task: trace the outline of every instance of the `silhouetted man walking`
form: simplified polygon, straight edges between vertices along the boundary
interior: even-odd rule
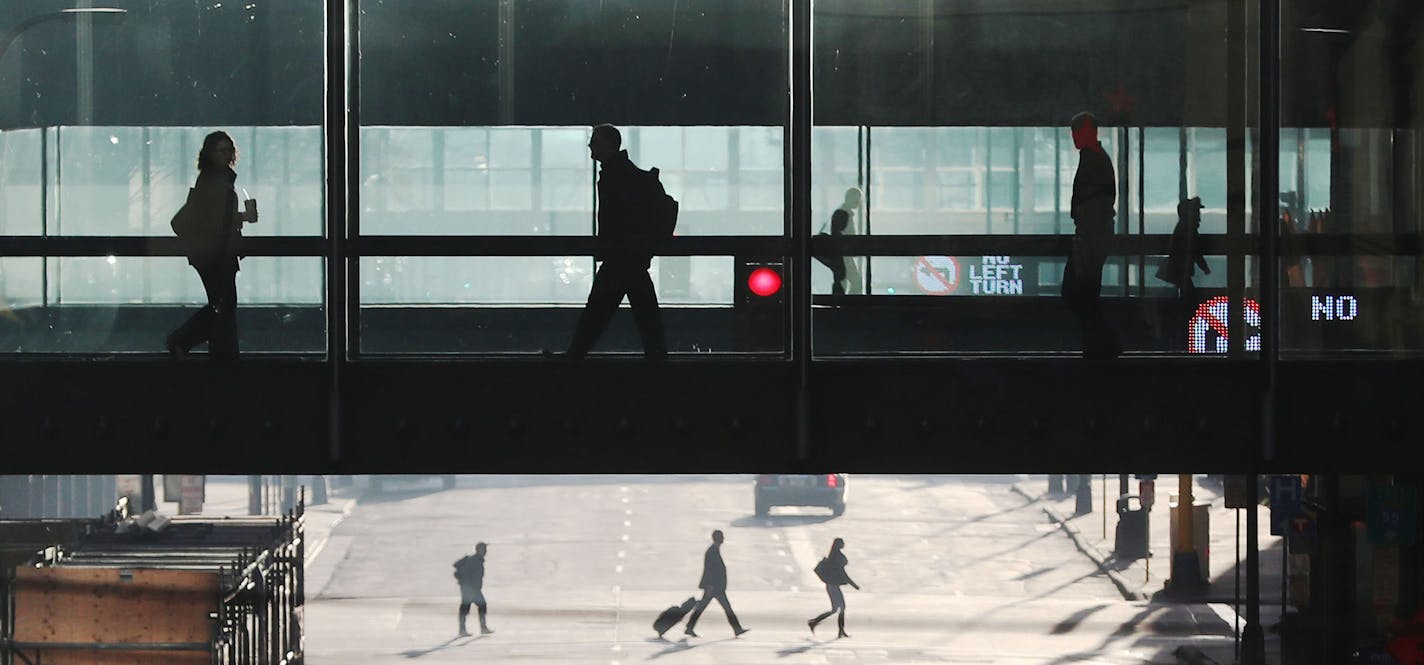
[[[697,637],[694,628],[699,618],[712,599],[716,599],[724,610],[729,623],[734,630],[734,635],[739,636],[749,631],[741,626],[726,596],[727,578],[726,568],[720,553],[720,547],[724,538],[721,530],[713,530],[712,535],[713,544],[705,551],[703,571],[699,586],[704,592],[692,613],[684,633],[689,636]]]
[[[662,361],[666,356],[665,334],[655,289],[648,272],[652,254],[645,250],[628,247],[629,241],[638,236],[648,236],[651,223],[647,200],[639,197],[643,179],[649,177],[632,163],[626,150],[621,149],[621,133],[613,125],[601,124],[594,127],[588,147],[592,158],[601,164],[597,185],[598,201],[597,219],[600,250],[594,257],[602,262],[596,272],[586,305],[578,321],[567,355],[568,360],[580,360],[590,349],[604,330],[626,294],[633,311],[633,315],[643,343],[645,358]]]
[[[493,630],[489,629],[486,621],[487,603],[482,591],[485,557],[487,550],[487,544],[482,542],[476,545],[475,553],[459,559],[455,564],[455,577],[459,583],[461,594],[461,603],[459,607],[459,636],[470,636],[465,626],[471,603],[477,607],[481,635],[493,634]]]
[[[1084,357],[1092,359],[1112,359],[1122,353],[1118,336],[1107,324],[1101,308],[1102,274],[1109,242],[1113,234],[1116,181],[1112,163],[1098,139],[1098,126],[1096,117],[1084,111],[1073,117],[1070,126],[1075,147],[1080,150],[1080,163],[1073,182],[1070,213],[1075,223],[1075,234],[1063,276],[1062,296],[1080,325]]]

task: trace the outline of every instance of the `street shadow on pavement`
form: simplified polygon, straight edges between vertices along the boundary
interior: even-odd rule
[[[487,636],[481,635],[475,635],[471,636],[459,636],[451,638],[445,642],[427,649],[414,649],[401,652],[402,657],[410,659],[423,657],[448,648],[456,646],[462,646],[483,638]]]
[[[1057,529],[1050,531],[1045,531],[1033,537],[1015,545],[990,553],[975,557],[964,562],[962,565],[968,566],[991,560],[995,560],[1013,553],[1020,551],[1038,541],[1045,539],[1058,533]]]
[[[752,515],[739,518],[730,523],[730,527],[741,528],[775,528],[825,523],[837,518],[833,514],[823,515],[771,515],[763,517]]]
[[[963,521],[956,522],[951,526],[940,530],[936,535],[946,535],[966,527],[972,525],[997,517],[1029,508],[1038,503],[1038,499],[1027,499],[1015,505],[990,513],[986,513],[980,514]]]

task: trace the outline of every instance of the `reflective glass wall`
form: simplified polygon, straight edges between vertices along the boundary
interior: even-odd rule
[[[829,231],[837,214],[851,218],[841,245],[869,250],[834,252],[816,267],[815,349],[821,353],[969,352],[1060,353],[1082,349],[1084,325],[1060,296],[1075,229],[1073,202],[1080,155],[1067,125],[1075,113],[1094,113],[1102,153],[1112,167],[1106,178],[1112,209],[1100,222],[1112,228],[1097,250],[1107,254],[1100,279],[1102,320],[1113,330],[1124,352],[1188,353],[1190,328],[1201,304],[1221,296],[1244,308],[1247,291],[1255,286],[1251,223],[1255,150],[1247,112],[1258,94],[1245,85],[1246,55],[1259,43],[1245,28],[1244,7],[1220,3],[1160,3],[1126,12],[1109,3],[1080,2],[1046,8],[943,1],[911,3],[820,2],[815,6],[815,148],[813,231]],[[1180,202],[1199,199],[1200,262],[1190,290],[1163,279]],[[1328,170],[1329,154],[1316,143],[1301,147],[1300,161]],[[1255,327],[1234,321],[1235,337],[1250,336]],[[838,285],[832,270],[843,265]]]
[[[271,5],[150,2],[82,3],[37,1],[0,6],[0,91],[0,235],[20,240],[0,263],[0,353],[162,353],[166,334],[208,301],[204,286],[173,240],[169,223],[195,183],[198,152],[209,131],[226,130],[237,147],[235,194],[258,201],[259,221],[242,229],[247,238],[322,236],[325,192],[322,138],[322,3],[316,0]],[[248,244],[237,278],[240,347],[257,352],[320,352],[324,345],[322,252]]]
[[[1421,128],[1424,124],[1424,54],[1420,8],[1410,3],[1346,5],[1308,0],[1282,1],[1280,263],[1282,351],[1291,355],[1314,356],[1347,353],[1412,353],[1424,348],[1420,240],[1424,230],[1424,208],[1421,204]],[[1286,151],[1303,142],[1332,159],[1317,167],[1304,154]]]
[[[661,182],[681,204],[675,237],[648,266],[674,353],[737,352],[787,358],[793,293],[810,289],[816,354],[955,353],[1076,354],[1084,348],[1084,324],[1060,296],[1075,229],[1072,205],[1080,158],[1067,124],[1081,110],[1095,113],[1113,187],[1099,308],[1125,353],[1248,356],[1259,347],[1262,319],[1277,320],[1284,354],[1418,351],[1420,302],[1416,20],[1409,6],[1350,10],[1317,0],[1283,2],[1280,81],[1260,81],[1257,3],[1188,1],[1133,8],[1088,0],[1047,8],[940,0],[904,3],[818,2],[811,15],[813,104],[809,183],[791,181],[791,37],[786,6],[748,0],[717,2],[505,0],[493,3],[362,1],[349,28],[357,130],[341,150],[353,154],[350,271],[327,272],[323,222],[331,192],[322,127],[324,4],[316,0],[276,5],[117,1],[100,8],[37,0],[0,7],[7,43],[0,57],[0,269],[0,348],[8,352],[161,352],[163,335],[208,298],[166,226],[194,180],[196,149],[210,129],[228,130],[240,151],[235,189],[260,202],[238,281],[243,349],[311,351],[323,346],[323,294],[333,274],[350,283],[351,353],[527,353],[566,346],[596,273],[597,167],[587,149],[591,124],[614,123],[634,164],[659,169]],[[1271,121],[1280,191],[1262,192],[1259,103],[1264,92],[1279,93],[1281,115]],[[1266,244],[1257,199],[1275,199],[1279,290],[1265,298],[1258,277]],[[625,307],[595,351],[637,353],[641,342]],[[810,284],[795,284],[794,238],[814,235]],[[757,296],[746,279],[765,267],[783,280],[772,296]],[[810,224],[790,228],[792,193],[810,191]]]
[[[760,2],[577,2],[425,3],[421,12],[406,11],[406,2],[363,2],[360,25],[360,232],[374,241],[412,236],[472,236],[455,250],[439,245],[442,255],[369,254],[360,260],[361,353],[524,353],[566,349],[598,269],[589,240],[599,232],[595,188],[600,168],[589,156],[590,125],[607,122],[618,127],[629,158],[641,169],[658,168],[662,185],[679,203],[677,237],[783,237],[786,226],[785,130],[788,110],[787,17],[781,4]],[[746,254],[735,241],[654,258],[649,268],[672,353],[739,351],[784,352],[785,300],[769,307],[774,332],[756,348],[735,344],[737,264]],[[640,340],[624,307],[594,351],[639,352]],[[504,253],[478,238],[500,235]],[[414,326],[435,333],[417,336],[404,333]],[[429,64],[412,73],[411,61]],[[551,245],[552,239],[585,241]]]

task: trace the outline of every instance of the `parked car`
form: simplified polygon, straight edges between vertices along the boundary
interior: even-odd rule
[[[835,516],[843,515],[846,506],[847,474],[831,473],[827,474],[757,474],[754,489],[755,515],[766,516],[773,506],[816,506],[829,508]]]

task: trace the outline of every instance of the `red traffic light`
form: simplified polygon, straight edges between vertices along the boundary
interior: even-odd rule
[[[761,267],[751,272],[748,278],[748,286],[752,292],[759,296],[771,296],[780,290],[782,283],[782,278],[776,271],[766,267]]]

